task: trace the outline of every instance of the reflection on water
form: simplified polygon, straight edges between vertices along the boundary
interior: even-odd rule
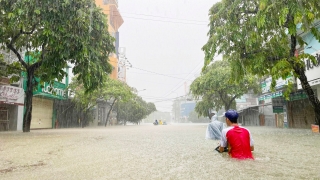
[[[206,124],[170,125],[163,126],[144,125],[136,126],[117,126],[101,128],[43,130],[34,131],[30,133],[8,132],[0,133],[0,176],[6,179],[224,179],[320,179],[319,163],[320,135],[312,134],[311,130],[283,129],[256,127],[249,127],[255,142],[254,160],[239,161],[229,158],[226,153],[217,153],[214,149],[217,145],[217,141],[205,140]]]

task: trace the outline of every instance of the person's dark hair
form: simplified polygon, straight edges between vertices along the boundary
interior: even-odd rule
[[[233,123],[237,123],[238,116],[239,116],[236,110],[230,109],[225,113],[225,117],[226,117]]]

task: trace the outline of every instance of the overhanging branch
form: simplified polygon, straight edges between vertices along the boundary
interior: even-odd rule
[[[29,34],[29,35],[34,33],[32,32],[34,32],[36,28],[36,24],[34,24],[31,29],[33,29],[31,31],[27,32],[22,30],[22,29],[21,27],[20,34]]]

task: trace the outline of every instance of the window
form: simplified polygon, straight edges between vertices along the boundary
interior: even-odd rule
[[[109,0],[103,0],[103,5],[107,5],[109,2]]]

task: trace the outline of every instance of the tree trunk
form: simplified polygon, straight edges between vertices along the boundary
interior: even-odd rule
[[[320,103],[318,98],[316,97],[314,92],[309,83],[305,74],[305,70],[306,69],[295,66],[293,68],[295,72],[296,73],[300,76],[298,77],[301,83],[303,90],[307,93],[309,101],[310,101],[312,106],[313,106],[315,114],[315,124],[319,125],[320,117]],[[290,57],[294,57],[295,55],[296,48],[297,42],[297,38],[295,35],[291,35],[291,46]]]
[[[34,82],[33,84],[34,72],[33,68],[29,68],[28,70],[27,68],[27,80],[26,89],[25,94],[26,92],[25,100],[24,105],[25,103],[25,110],[23,118],[23,132],[30,132],[31,121],[32,117],[32,106],[33,90]]]
[[[118,99],[114,99],[114,100],[111,106],[106,118],[105,126],[105,128],[109,119],[109,117],[113,109],[114,105],[117,100]]]
[[[309,101],[310,101],[313,108],[314,108],[315,118],[315,124],[319,125],[320,117],[320,103],[318,98],[316,97],[314,92],[309,83],[305,74],[304,69],[294,68],[295,72],[299,75],[299,79],[301,83],[303,89],[306,93],[308,96]]]

